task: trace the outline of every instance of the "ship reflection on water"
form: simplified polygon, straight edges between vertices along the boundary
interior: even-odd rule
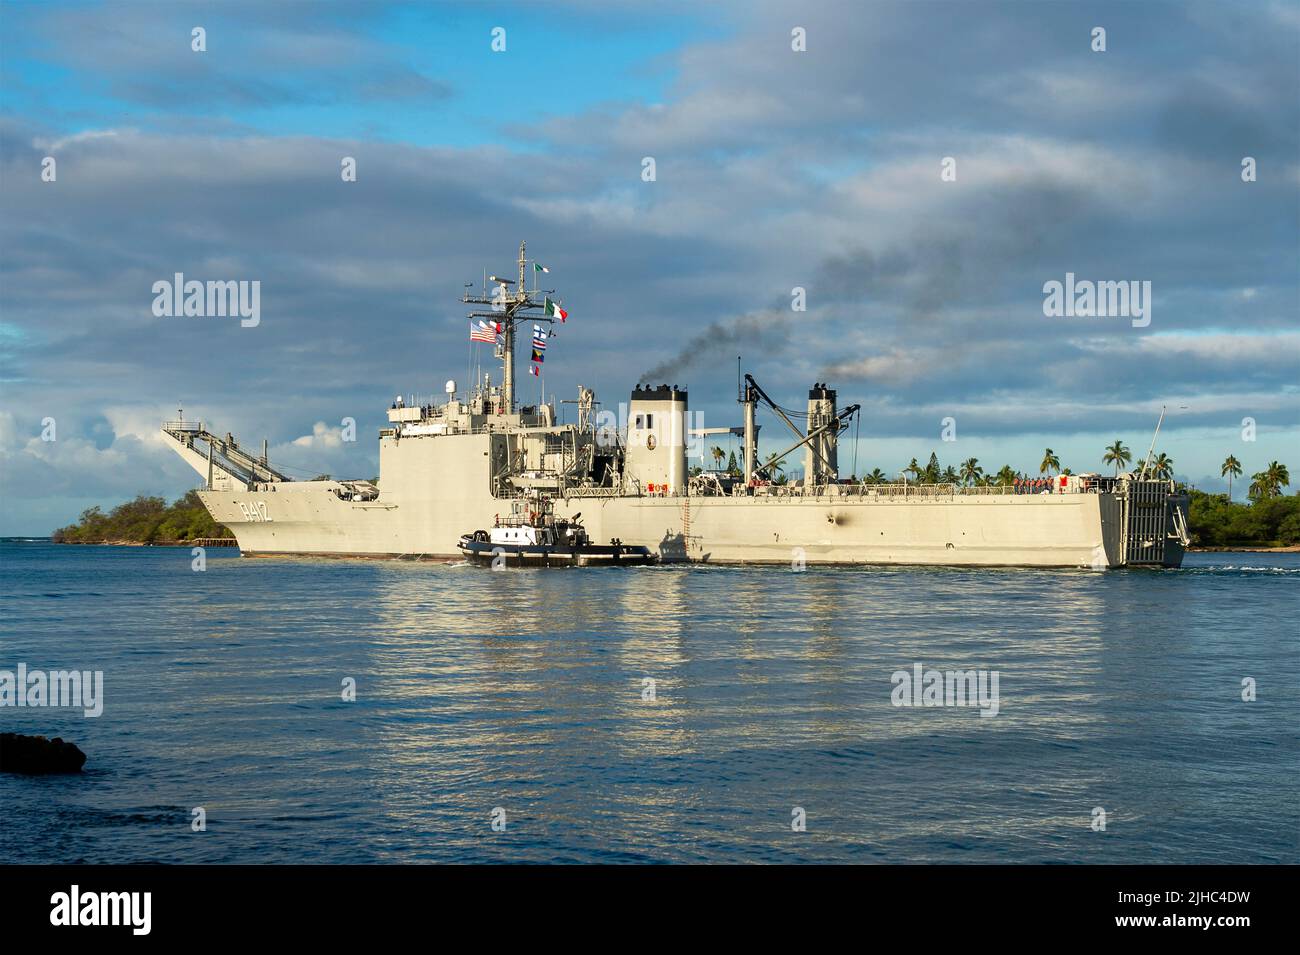
[[[428,787],[422,807],[442,803],[459,821],[455,841],[467,852],[509,858],[513,838],[491,849],[465,820],[484,815],[486,804],[513,806],[529,830],[581,857],[730,858],[997,858],[1001,852],[1030,851],[1050,859],[1052,843],[1103,861],[1106,847],[1078,838],[1094,805],[1108,802],[1136,818],[1149,811],[1117,796],[1125,776],[1157,803],[1164,780],[1143,761],[1098,745],[1111,735],[1132,732],[1144,702],[1127,691],[1162,678],[1175,629],[1148,615],[1151,581],[1092,573],[897,569],[651,568],[590,573],[484,572],[452,567],[433,573],[443,586],[414,588],[408,576],[427,581],[430,571],[397,567],[382,579],[375,671],[410,688],[410,721],[428,721],[425,734],[391,730],[375,742],[380,762],[421,767]],[[944,670],[993,669],[1002,675],[998,717],[982,720],[974,708],[902,709],[891,704],[891,673],[918,663]],[[817,823],[790,843],[790,812],[798,805]],[[410,794],[413,782],[405,773],[392,776],[394,790]],[[448,777],[467,781],[464,791],[442,790]],[[1170,765],[1175,778],[1193,774]]]
[[[1296,616],[1300,558],[1268,574],[1213,567],[1176,573],[875,568],[679,567],[493,571],[466,565],[302,560],[253,561],[210,556],[206,574],[190,574],[185,554],[66,548],[26,565],[10,561],[8,640],[15,659],[92,659],[107,672],[104,717],[64,724],[19,712],[16,731],[62,732],[91,754],[86,790],[49,790],[40,806],[0,787],[21,825],[38,834],[86,811],[79,852],[91,860],[230,861],[1074,861],[1125,862],[1298,861],[1289,826],[1295,802],[1294,683],[1269,686],[1270,705],[1241,703],[1240,679],[1294,671],[1290,638],[1275,622]],[[920,671],[997,673],[996,716],[977,706],[896,706],[894,675]],[[40,596],[62,588],[72,604],[90,578],[104,632],[68,634],[66,605],[53,615]],[[207,805],[213,839],[188,839],[188,807]],[[170,580],[167,605],[141,600],[143,578]],[[1107,834],[1089,828],[1094,807],[1108,811]],[[791,831],[794,810],[805,811],[808,831]],[[356,702],[340,699],[346,679],[356,680]],[[504,810],[505,830],[491,828],[496,809]]]

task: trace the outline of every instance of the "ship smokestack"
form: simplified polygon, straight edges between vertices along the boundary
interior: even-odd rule
[[[838,433],[836,429],[829,429],[808,442],[805,453],[805,487],[826,485],[838,481],[838,468],[837,453]],[[808,433],[812,432],[832,422],[837,414],[836,391],[828,388],[825,383],[815,383],[808,396]]]
[[[688,423],[688,394],[675,385],[662,384],[656,387],[639,385],[631,393],[625,465],[627,476],[636,481],[645,492],[672,495],[685,493],[687,481],[686,442]]]

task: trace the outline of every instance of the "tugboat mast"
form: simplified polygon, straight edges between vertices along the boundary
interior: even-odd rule
[[[488,277],[496,285],[490,297],[485,287],[481,296],[472,296],[467,292],[463,294],[462,301],[471,304],[490,306],[492,311],[470,311],[469,318],[485,318],[502,325],[502,339],[498,353],[503,365],[503,413],[512,414],[515,408],[514,354],[516,324],[528,321],[554,323],[550,316],[531,314],[533,310],[545,310],[545,295],[554,290],[526,289],[526,242],[520,242],[518,264],[518,284],[512,292],[509,287],[514,282],[495,276]],[[540,291],[544,292],[543,301],[538,303],[533,296]]]

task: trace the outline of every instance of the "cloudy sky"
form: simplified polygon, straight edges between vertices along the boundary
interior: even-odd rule
[[[573,316],[548,354],[546,388],[568,398],[584,383],[611,407],[644,375],[686,386],[709,427],[736,424],[735,357],[783,404],[800,405],[815,380],[864,407],[856,469],[896,472],[913,456],[1035,471],[1048,445],[1074,470],[1101,469],[1103,447],[1117,438],[1144,452],[1162,404],[1170,406],[1160,443],[1184,480],[1219,489],[1219,463],[1234,453],[1251,473],[1276,458],[1300,466],[1300,7],[1293,3],[943,3],[549,4],[219,3],[1,4],[0,30],[0,534],[46,534],[92,504],[112,505],[143,491],[176,497],[199,480],[156,436],[178,406],[253,444],[265,436],[289,473],[369,477],[377,472],[377,431],[393,394],[435,394],[470,365],[461,285],[512,268],[522,238]],[[152,284],[180,272],[188,278],[261,281],[261,322],[154,316]],[[1043,284],[1070,273],[1084,280],[1151,282],[1151,324],[1140,329],[1124,318],[1046,317]],[[343,417],[357,419],[357,443],[338,440]],[[342,157],[356,158],[357,182],[341,179]],[[939,440],[945,417],[956,419],[957,442]],[[1257,421],[1257,440],[1242,441],[1242,418]],[[806,289],[806,312],[791,309],[793,288]],[[192,28],[202,26],[207,51],[192,50]],[[43,419],[56,420],[56,441],[41,440]],[[56,181],[41,180],[45,157],[55,159]],[[1256,181],[1243,182],[1243,158],[1253,158]],[[1094,51],[1093,28],[1105,28],[1105,52]],[[495,27],[505,29],[505,51],[491,49]],[[795,27],[806,33],[806,51],[791,49]]]

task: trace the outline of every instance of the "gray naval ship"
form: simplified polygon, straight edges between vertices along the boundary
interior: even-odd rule
[[[443,403],[392,402],[380,440],[380,480],[292,480],[269,465],[264,441],[260,455],[192,420],[165,421],[162,435],[206,481],[198,494],[216,521],[232,529],[244,556],[303,555],[342,557],[458,559],[461,535],[496,524],[523,500],[543,500],[561,518],[580,513],[591,541],[644,545],[662,562],[770,563],[796,566],[821,563],[1108,568],[1141,565],[1179,567],[1187,544],[1186,499],[1170,482],[1138,474],[1057,476],[1047,492],[1023,493],[1023,488],[901,484],[871,485],[839,478],[838,441],[859,407],[838,408],[836,391],[819,382],[809,391],[806,414],[778,406],[750,375],[739,390],[743,424],[729,429],[690,428],[688,393],[674,385],[637,385],[619,414],[602,409],[592,390],[579,387],[575,423],[560,423],[554,401],[521,407],[516,398],[515,343],[524,323],[554,323],[566,314],[542,290],[525,288],[529,260],[520,244],[518,281],[491,277],[477,293],[463,292],[472,325],[490,329],[501,380],[485,375],[463,394],[449,381]],[[742,477],[688,469],[688,445],[706,435],[729,432],[743,438]],[[757,412],[761,403],[789,433],[783,450],[759,464]],[[785,485],[769,481],[774,463],[801,454],[805,477]]]

